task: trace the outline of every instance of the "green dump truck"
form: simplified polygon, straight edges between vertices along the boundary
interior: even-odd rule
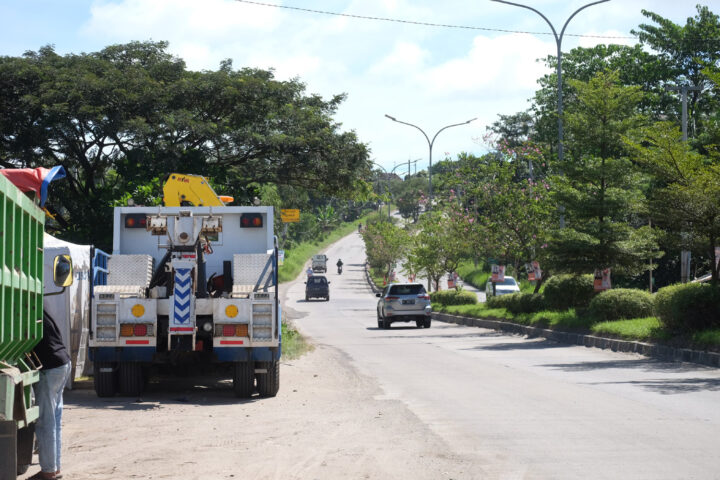
[[[33,403],[32,386],[39,381],[41,365],[31,352],[42,337],[43,299],[45,291],[43,281],[44,260],[54,262],[54,279],[57,289],[72,282],[72,267],[68,256],[59,256],[53,259],[43,259],[43,242],[45,214],[37,204],[43,203],[47,193],[47,184],[54,178],[63,178],[55,169],[26,169],[29,173],[19,186],[25,191],[35,190],[38,200],[34,202],[9,180],[4,173],[0,177],[0,237],[2,244],[0,251],[0,480],[15,479],[17,474],[25,473],[31,462],[34,431],[34,423],[39,417],[38,407]],[[62,280],[56,276],[60,270],[64,271]],[[33,187],[33,174],[36,178],[37,188]]]

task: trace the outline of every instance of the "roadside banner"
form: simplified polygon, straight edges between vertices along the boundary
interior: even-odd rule
[[[542,273],[540,269],[538,261],[533,261],[524,265],[528,274],[528,281],[537,281],[542,279]]]
[[[532,266],[535,279],[537,281],[542,279],[542,272],[540,268],[539,263],[538,261],[533,261],[531,264]]]
[[[594,277],[594,287],[595,291],[601,291],[611,289],[611,269],[609,268],[600,270],[600,269],[595,270]]]
[[[504,277],[505,267],[504,265],[492,265],[492,272],[491,281],[495,283],[502,282],[504,281]]]
[[[284,252],[284,250],[278,250],[278,263],[281,267],[284,263],[285,250]]]

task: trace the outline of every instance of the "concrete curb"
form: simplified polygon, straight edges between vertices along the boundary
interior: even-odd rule
[[[624,352],[635,353],[667,361],[687,362],[720,368],[720,353],[684,349],[642,342],[606,338],[589,335],[565,332],[522,325],[495,319],[465,317],[443,313],[432,313],[432,319],[439,321],[502,331],[520,335],[526,335],[530,338],[541,337],[556,342],[611,350],[617,352]]]
[[[372,281],[370,276],[370,272],[368,264],[366,263],[364,268],[366,280],[374,295],[375,294],[383,292],[381,291],[383,290],[377,288]]]

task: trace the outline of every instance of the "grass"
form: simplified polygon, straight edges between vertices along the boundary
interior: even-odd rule
[[[716,328],[714,329],[709,329],[701,332],[697,332],[692,335],[691,340],[693,344],[701,348],[709,348],[720,349],[720,329]]]
[[[553,311],[542,311],[530,314],[519,314],[515,315],[502,308],[488,308],[486,304],[445,306],[433,302],[433,311],[471,317],[494,319],[525,325],[564,331],[585,332],[598,336],[635,341],[649,341],[666,343],[685,348],[696,348],[720,351],[720,329],[716,328],[684,335],[674,335],[664,327],[657,317],[651,317],[623,320],[598,322],[586,315],[580,315],[573,309],[561,312]]]
[[[366,223],[369,216],[377,215],[374,211],[359,218],[353,222],[344,223],[329,233],[323,240],[314,242],[305,242],[298,244],[295,248],[285,250],[285,257],[283,265],[279,267],[278,274],[280,283],[292,281],[303,271],[305,264],[311,257],[338,240],[357,230],[358,223]]]
[[[529,326],[558,329],[573,331],[586,331],[593,322],[585,317],[577,315],[573,309],[564,312],[548,311],[543,311],[530,314],[513,314],[503,308],[489,308],[485,302],[473,305],[444,306],[437,304],[433,304],[433,311],[482,318],[498,319]]]
[[[297,359],[307,352],[312,351],[314,347],[309,343],[306,340],[300,333],[291,326],[283,322],[282,325],[282,356],[287,359]]]
[[[591,326],[591,331],[594,335],[615,337],[628,340],[639,340],[644,341],[662,339],[667,336],[659,319],[655,317],[648,317],[627,320],[607,321],[597,323]]]

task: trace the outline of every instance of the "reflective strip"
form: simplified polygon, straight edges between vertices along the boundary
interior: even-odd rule
[[[131,345],[145,345],[150,343],[150,341],[148,340],[128,340],[127,339],[126,344]]]
[[[172,327],[171,326],[170,331],[193,331],[196,329],[193,327]]]
[[[245,342],[244,341],[240,340],[235,341],[227,340],[221,340],[219,343],[222,345],[241,345]]]

